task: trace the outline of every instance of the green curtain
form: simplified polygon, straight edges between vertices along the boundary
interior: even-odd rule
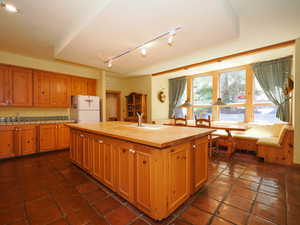
[[[284,95],[284,90],[287,80],[291,73],[292,57],[287,57],[279,59],[263,62],[257,63],[252,65],[252,67],[254,74],[269,100],[279,107],[277,108],[276,117],[283,121],[288,122],[289,120],[289,104],[289,97]]]
[[[174,116],[175,112],[175,108],[182,103],[182,97],[184,93],[186,86],[186,78],[178,78],[176,79],[170,79],[169,82],[169,118],[171,118]]]

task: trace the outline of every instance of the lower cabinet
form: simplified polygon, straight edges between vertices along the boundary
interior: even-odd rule
[[[136,144],[107,137],[106,136],[96,135],[75,129],[71,129],[71,144],[70,157],[73,162],[89,173],[102,183],[115,192],[155,219],[160,219],[164,218],[172,212],[188,198],[195,191],[202,187],[207,179],[207,148],[208,142],[207,138],[203,138],[190,142],[163,149],[152,148],[145,145]]]
[[[15,128],[16,134],[15,132],[16,146],[16,151],[18,154],[19,155],[24,155],[33,154],[37,152],[37,140],[36,142],[37,126],[35,125],[25,125],[21,126],[16,126]]]
[[[0,158],[7,158],[16,156],[17,154],[15,151],[15,137],[14,139],[15,133],[15,127],[13,126],[1,126],[0,129],[0,141],[1,145],[0,150]]]
[[[70,142],[69,133],[69,128],[64,125],[65,124],[43,124],[39,126],[39,148],[41,152],[45,152],[54,150],[63,149],[69,148],[69,140]]]

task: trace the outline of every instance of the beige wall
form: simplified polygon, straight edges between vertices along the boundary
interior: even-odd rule
[[[69,116],[69,109],[67,108],[41,108],[23,107],[1,107],[0,110],[0,117],[13,117],[18,115],[22,117],[34,117],[53,116]]]
[[[300,112],[300,39],[299,37],[296,41],[295,50],[295,83],[295,90],[294,94],[295,108],[294,112],[295,118],[294,122],[295,126],[294,145],[294,162],[300,164],[300,122],[299,118]]]
[[[168,78],[165,76],[156,76],[152,77],[152,110],[151,108],[152,120],[155,121],[164,120],[168,119],[169,97],[168,99]],[[158,98],[158,93],[163,90],[166,95],[166,100],[163,104]]]

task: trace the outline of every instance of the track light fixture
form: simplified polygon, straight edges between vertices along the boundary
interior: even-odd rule
[[[145,57],[147,54],[146,48],[144,47],[142,47],[140,51],[142,56]]]
[[[0,0],[0,7],[4,9],[9,12],[14,13],[20,12],[19,11],[14,5],[6,3],[5,2]]]
[[[115,56],[111,57],[105,61],[104,60],[105,65],[106,63],[109,69],[110,68],[112,67],[112,61],[115,60],[136,50],[140,50],[141,55],[145,57],[147,55],[147,51],[146,46],[151,43],[167,36],[168,36],[168,39],[167,39],[169,47],[170,45],[171,47],[174,41],[174,36],[177,34],[175,33],[183,28],[181,27],[177,27],[167,32],[161,34],[148,41],[145,42],[137,46],[126,50]]]

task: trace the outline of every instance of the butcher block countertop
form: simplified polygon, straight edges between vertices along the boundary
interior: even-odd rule
[[[176,144],[181,143],[202,137],[210,134],[215,129],[196,128],[177,126],[156,125],[152,124],[143,124],[143,127],[138,127],[136,123],[113,121],[115,122],[92,123],[88,123],[66,124],[71,128],[77,129],[95,134],[102,135],[119,139],[132,142],[146,145],[158,148],[165,148]]]

